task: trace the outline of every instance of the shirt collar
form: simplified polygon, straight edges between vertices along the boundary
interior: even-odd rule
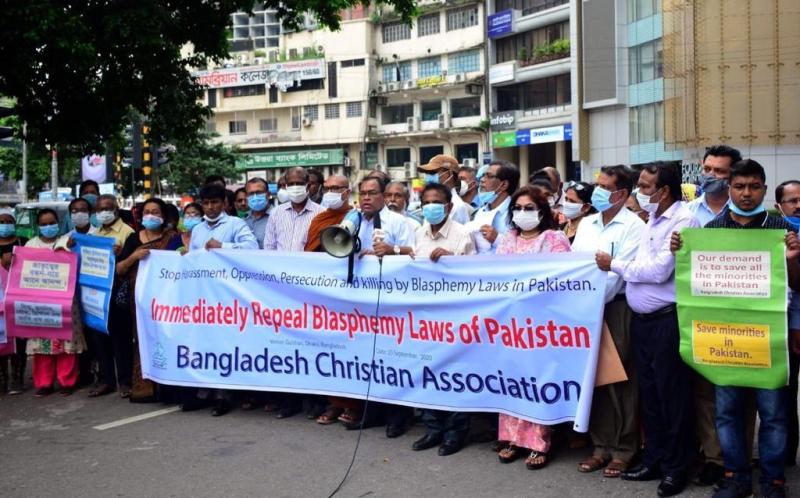
[[[654,220],[657,221],[663,218],[671,219],[673,216],[681,206],[682,202],[680,201],[676,201],[665,211],[659,216]]]
[[[424,222],[424,226],[425,234],[432,239],[436,239],[440,236],[445,239],[447,239],[452,226],[452,221],[449,216],[447,216],[445,222],[435,236],[434,233],[433,235],[431,224],[427,221]]]
[[[224,224],[225,223],[229,220],[230,216],[225,213],[224,210],[221,214],[219,219],[215,222],[213,226],[209,225],[209,223],[206,219],[204,224],[209,228],[212,229]]]
[[[316,203],[307,198],[303,208],[298,214],[301,214],[307,211],[312,211],[311,207]],[[294,211],[293,204],[289,201],[279,206],[286,211]]]
[[[764,226],[767,220],[769,212],[765,211],[757,215],[748,223],[744,225],[737,222],[732,218],[730,209],[726,209],[724,213],[724,217],[726,225],[743,227]]]
[[[120,217],[117,217],[115,221],[110,225],[107,227],[105,226],[101,227],[103,230],[115,232],[121,232],[122,230],[122,226],[124,223]]]
[[[624,224],[630,216],[636,217],[637,216],[626,207],[623,207],[608,224],[607,226],[617,223]],[[598,212],[595,218],[593,222],[603,228],[603,212]]]

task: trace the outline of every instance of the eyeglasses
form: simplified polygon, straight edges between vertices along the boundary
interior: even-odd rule
[[[581,191],[585,189],[584,185],[582,183],[574,181],[569,181],[566,185],[566,189],[568,189],[572,188],[578,191]]]
[[[286,186],[306,186],[306,183],[302,182],[287,182]]]
[[[522,211],[529,212],[538,211],[538,207],[537,206],[533,204],[529,204],[525,206],[521,206],[517,204],[515,204],[512,209],[512,211]]]
[[[798,198],[785,199],[781,201],[780,200],[780,204],[800,204],[800,197],[796,197]]]
[[[337,193],[341,193],[348,189],[348,187],[344,186],[323,186],[322,189],[323,193],[327,193],[332,192]]]

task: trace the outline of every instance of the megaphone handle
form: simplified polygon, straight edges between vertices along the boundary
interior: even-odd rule
[[[347,283],[352,284],[354,276],[354,267],[355,253],[359,251],[352,251],[348,256],[348,266]]]

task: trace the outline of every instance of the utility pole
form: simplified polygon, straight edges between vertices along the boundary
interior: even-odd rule
[[[22,128],[22,182],[22,191],[23,201],[27,201],[27,187],[28,183],[27,164],[27,144],[26,140],[27,134],[27,123],[23,121]]]
[[[57,149],[54,144],[51,148],[51,176],[52,198],[53,203],[58,200],[58,170]]]

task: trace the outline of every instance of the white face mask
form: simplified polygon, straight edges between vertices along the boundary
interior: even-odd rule
[[[286,189],[290,201],[294,203],[301,203],[306,200],[308,194],[306,186],[300,185],[290,186]]]
[[[101,211],[97,213],[97,218],[100,223],[104,225],[108,225],[115,221],[116,217],[114,211]]]
[[[463,180],[459,180],[460,184],[460,187],[458,191],[458,196],[463,197],[469,191],[469,187],[468,183]]]
[[[652,203],[650,200],[652,196],[640,193],[637,188],[636,195],[636,199],[640,207],[645,211],[649,213],[654,213],[658,210],[659,202]]]
[[[569,220],[575,219],[582,214],[583,204],[579,203],[574,203],[569,201],[565,201],[562,207],[562,212],[565,217]]]
[[[512,217],[513,223],[518,226],[521,230],[526,231],[533,230],[540,224],[539,211],[523,211],[514,211]]]
[[[289,200],[289,195],[286,189],[285,188],[283,189],[279,189],[276,195],[277,197],[278,204],[282,204],[288,202]]]
[[[334,210],[339,209],[344,203],[341,193],[332,192],[328,192],[323,194],[322,199],[320,203],[323,208]]]
[[[82,228],[89,224],[90,220],[90,216],[89,213],[83,212],[77,212],[75,213],[71,213],[71,219],[74,225],[78,228]]]
[[[208,222],[213,223],[217,221],[222,217],[223,213],[221,213],[216,216],[217,217],[212,218],[207,215],[204,216],[204,219]]]

